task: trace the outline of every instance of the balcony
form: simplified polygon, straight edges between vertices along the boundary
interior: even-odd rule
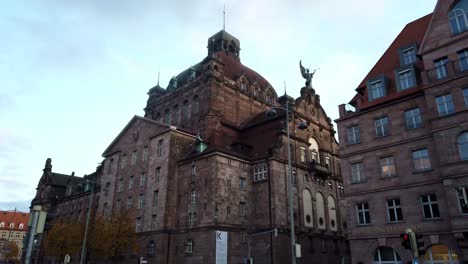
[[[328,166],[329,165],[322,165],[322,164],[317,162],[314,160],[313,160],[309,162],[309,167],[311,172],[314,172],[317,177],[326,178],[330,176],[331,176],[331,172]]]
[[[443,81],[457,76],[467,74],[468,72],[468,63],[467,59],[462,59],[464,60],[448,61],[444,65],[440,65],[431,69],[427,70],[422,73],[422,77],[427,80],[427,84],[430,84]]]

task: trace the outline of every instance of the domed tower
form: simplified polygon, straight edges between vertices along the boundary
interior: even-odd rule
[[[228,55],[240,61],[239,52],[240,54],[240,41],[235,37],[230,34],[224,30],[222,30],[212,36],[208,40],[208,55],[210,55],[220,51],[224,51]]]

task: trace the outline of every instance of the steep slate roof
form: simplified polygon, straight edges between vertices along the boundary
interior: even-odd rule
[[[390,88],[385,97],[372,101],[372,104],[376,104],[389,99],[395,99],[391,96],[391,92],[395,90],[395,79],[394,70],[400,67],[399,53],[399,49],[410,44],[415,43],[420,47],[427,28],[432,17],[432,13],[407,24],[377,62],[371,70],[361,82],[356,89],[357,93],[350,102],[350,104],[356,106],[357,99],[361,97],[363,102],[367,102],[367,98],[364,91],[366,87],[366,81],[383,73],[389,80],[389,88]],[[362,105],[365,107],[368,105],[364,104]],[[415,75],[419,75],[417,71]]]
[[[73,181],[80,181],[82,178],[74,176],[63,174],[52,172],[51,173],[51,178],[50,176],[51,183],[50,183],[51,185],[62,186],[66,187],[70,179],[73,179]]]
[[[27,227],[29,215],[29,213],[27,213],[16,211],[0,211],[0,223],[4,221],[5,225],[2,229],[1,227],[0,230],[8,230],[23,231],[27,231]],[[10,223],[14,223],[14,228],[10,230],[9,225]],[[24,228],[20,229],[19,230],[19,226],[22,222]]]

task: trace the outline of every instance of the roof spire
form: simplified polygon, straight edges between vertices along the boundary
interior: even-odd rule
[[[226,11],[225,7],[226,5],[224,2],[223,15],[223,29],[225,32],[225,23]]]
[[[160,76],[160,72],[158,69],[158,77],[157,86],[159,86]]]
[[[284,95],[287,96],[286,87],[286,82],[284,79]]]

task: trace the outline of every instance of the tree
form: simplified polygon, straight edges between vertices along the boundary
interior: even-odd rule
[[[128,253],[132,254],[136,252],[137,248],[135,228],[134,222],[126,211],[115,212],[111,217],[98,216],[95,220],[89,234],[89,249],[94,256],[101,259],[107,259],[111,257],[119,256]]]
[[[78,253],[82,245],[83,235],[83,225],[76,223],[67,223],[57,222],[52,224],[52,228],[46,233],[45,237],[44,246],[46,256],[55,257],[60,259],[67,255],[74,255]]]
[[[19,249],[17,245],[12,241],[5,241],[3,248],[1,250],[5,260],[7,260],[8,263],[17,263],[18,261]]]

